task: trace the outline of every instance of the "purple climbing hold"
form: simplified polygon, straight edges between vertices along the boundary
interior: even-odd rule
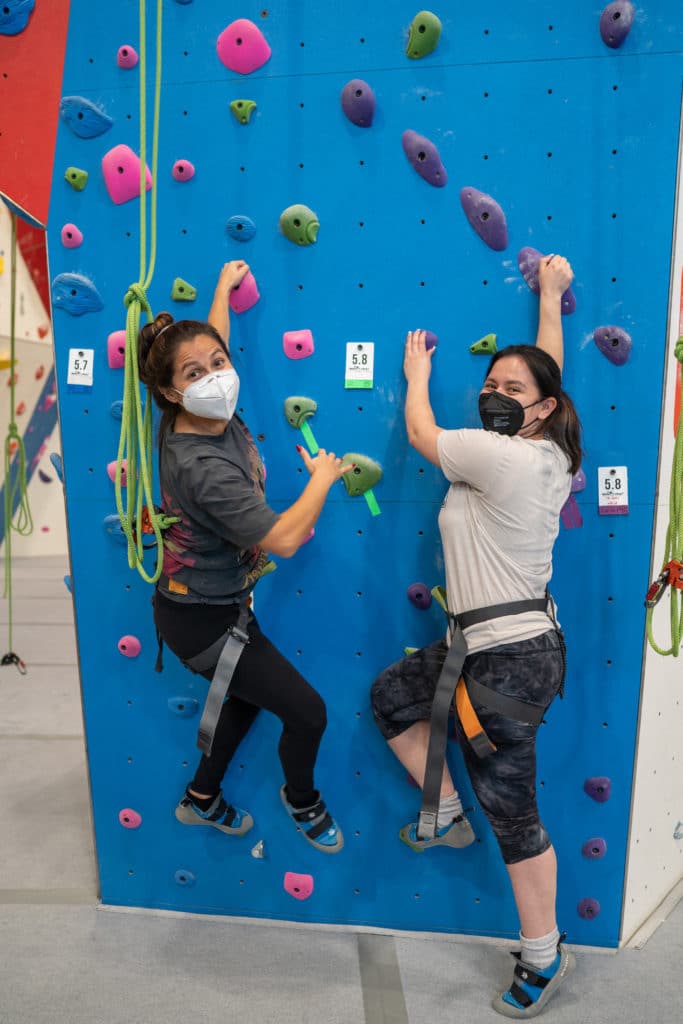
[[[430,140],[412,130],[407,130],[403,133],[402,142],[404,151],[408,159],[418,174],[430,184],[436,187],[444,187],[447,183],[447,173],[436,147]]]
[[[524,247],[519,252],[517,257],[519,268],[528,286],[536,295],[540,294],[538,275],[538,264],[544,254],[532,247]],[[576,308],[576,299],[570,286],[562,295],[561,306],[562,315],[572,314]]]
[[[600,20],[600,34],[606,45],[615,49],[621,47],[632,27],[635,12],[633,4],[627,0],[617,0],[608,5],[602,12]]]
[[[344,113],[353,124],[363,128],[370,127],[373,121],[376,105],[374,93],[368,83],[360,79],[353,79],[344,86],[341,95],[341,104]]]
[[[508,246],[508,235],[505,215],[499,204],[490,196],[472,187],[464,187],[460,193],[460,198],[463,209],[471,226],[483,241],[492,249],[496,251],[502,251]]]
[[[596,837],[587,840],[582,847],[582,855],[589,859],[599,859],[605,856],[607,848],[606,841],[602,838]]]
[[[427,352],[433,348],[435,348],[438,344],[438,337],[435,333],[430,331],[426,331],[425,345]]]
[[[582,492],[586,486],[586,478],[584,470],[581,467],[574,475],[572,478],[571,491],[572,494]]]
[[[607,777],[592,777],[585,780],[584,785],[584,790],[587,795],[597,802],[602,803],[608,801],[611,795],[611,780]]]
[[[40,481],[44,483],[48,483],[52,482],[53,478],[48,474],[43,471],[44,470],[39,469],[38,473]]]
[[[418,608],[422,610],[428,609],[432,603],[432,594],[426,584],[418,582],[409,586],[407,590],[408,599]]]
[[[583,518],[575,497],[573,493],[571,493],[560,511],[560,515],[563,526],[567,529],[573,529],[583,527]]]
[[[628,361],[632,350],[632,340],[630,335],[620,327],[607,325],[595,329],[593,338],[599,350],[609,361],[618,366],[622,365]]]
[[[578,904],[577,909],[579,916],[586,920],[591,920],[597,917],[600,913],[601,908],[599,902],[592,898],[584,898]]]

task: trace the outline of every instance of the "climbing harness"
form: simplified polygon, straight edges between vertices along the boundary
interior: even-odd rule
[[[15,213],[11,212],[10,321],[10,421],[4,447],[4,501],[5,551],[4,596],[8,601],[8,651],[0,660],[0,666],[15,665],[23,676],[27,671],[25,663],[13,650],[12,540],[12,533],[15,532],[22,536],[28,536],[34,531],[28,496],[25,447],[14,418],[16,405],[15,387],[16,381],[16,339],[15,335],[16,309],[17,226]],[[13,523],[14,505],[18,495],[17,522]],[[16,454],[15,470],[12,474],[12,457]]]
[[[456,616],[446,610],[451,629],[451,643],[437,685],[432,707],[421,811],[418,819],[417,838],[423,840],[434,839],[436,829],[443,767],[446,749],[449,714],[455,692],[455,708],[464,732],[475,754],[482,759],[496,752],[496,747],[489,739],[473,706],[473,701],[490,711],[527,724],[539,725],[546,709],[497,692],[477,682],[470,677],[466,681],[461,672],[468,653],[467,644],[463,631],[471,626],[498,618],[533,611],[546,611],[560,639],[564,661],[564,639],[555,619],[552,599],[547,591],[543,598],[503,603],[469,611]],[[563,695],[564,678],[559,691]]]

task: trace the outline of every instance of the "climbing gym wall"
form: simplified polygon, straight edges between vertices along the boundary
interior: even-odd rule
[[[644,632],[643,592],[648,580],[655,503],[681,87],[683,32],[676,3],[659,1],[639,7],[628,34],[613,20],[600,35],[600,8],[587,2],[552,10],[541,1],[436,6],[442,29],[405,0],[336,8],[319,0],[272,4],[163,2],[163,79],[158,173],[158,259],[148,294],[154,310],[170,309],[175,317],[206,315],[220,266],[228,259],[248,260],[261,298],[232,319],[232,351],[242,380],[241,409],[266,459],[268,501],[283,510],[299,495],[305,479],[295,445],[307,437],[340,453],[361,453],[383,468],[369,495],[352,496],[338,483],[308,544],[259,583],[255,596],[262,626],[326,698],[330,721],[320,754],[318,782],[347,837],[344,853],[327,859],[306,846],[279,805],[278,723],[263,714],[225,777],[225,794],[254,813],[256,828],[242,841],[181,826],[172,813],[196,762],[195,735],[206,687],[167,654],[164,674],[156,675],[149,588],[128,568],[125,548],[108,518],[116,511],[108,464],[117,457],[122,376],[118,332],[124,327],[123,295],[138,273],[139,34],[137,1],[105,6],[72,0],[49,224],[57,370],[74,593],[102,899],[105,903],[344,925],[513,937],[519,927],[498,849],[470,790],[455,742],[448,755],[479,839],[470,849],[417,855],[398,841],[398,829],[417,814],[419,795],[374,729],[367,695],[375,675],[409,646],[425,645],[444,633],[440,606],[419,597],[444,580],[436,521],[446,487],[441,473],[408,448],[403,423],[402,348],[406,330],[422,325],[438,338],[431,390],[437,420],[442,427],[477,426],[477,398],[489,350],[535,337],[534,265],[540,251],[567,254],[577,274],[565,307],[566,384],[584,420],[586,457],[558,537],[553,586],[570,651],[566,699],[550,710],[539,743],[539,801],[560,861],[559,920],[572,942],[615,947],[620,939]],[[626,465],[629,503],[598,505],[601,489]],[[318,403],[314,415],[290,425],[283,411],[292,395]],[[153,65],[154,4],[148,3],[148,57]],[[307,878],[295,887],[285,881],[290,872]]]

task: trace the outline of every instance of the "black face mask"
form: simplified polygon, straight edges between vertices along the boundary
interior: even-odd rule
[[[543,401],[542,399],[523,407],[520,402],[513,398],[495,391],[491,391],[479,395],[479,413],[484,429],[510,436],[517,434],[524,424],[524,414],[525,410]]]

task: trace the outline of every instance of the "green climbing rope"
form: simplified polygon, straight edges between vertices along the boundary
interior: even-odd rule
[[[28,496],[25,447],[15,420],[16,397],[15,392],[16,364],[16,277],[17,255],[17,229],[16,216],[12,211],[11,216],[10,322],[10,421],[4,447],[4,517],[5,529],[4,596],[8,601],[8,653],[1,658],[1,665],[15,664],[22,674],[26,671],[24,663],[13,651],[12,541],[13,531],[22,536],[28,536],[34,531]],[[16,454],[16,472],[12,481],[12,456]],[[14,506],[18,495],[17,519],[14,523]]]
[[[683,568],[678,568],[683,562],[683,415],[678,422],[674,449],[669,504],[669,522],[666,533],[665,550],[662,573],[652,586],[648,595],[652,592],[652,598],[646,601],[647,609],[646,623],[648,640],[652,648],[661,655],[679,655],[683,633],[683,590],[672,583],[675,573],[677,580],[683,581]],[[653,612],[656,604],[670,583],[670,600],[671,647],[665,650],[656,644],[653,634]],[[683,365],[683,336],[677,340],[674,352],[676,359]]]

